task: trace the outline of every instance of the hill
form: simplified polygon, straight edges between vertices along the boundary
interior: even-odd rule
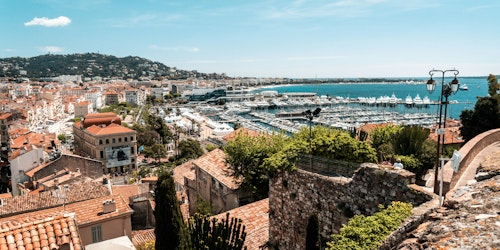
[[[86,53],[84,54],[77,54],[61,55],[47,54],[29,58],[13,57],[0,59],[0,77],[8,77],[15,78],[26,77],[32,79],[42,79],[63,75],[81,75],[84,77],[118,78],[123,79],[131,78],[136,79],[143,77],[154,79],[164,78],[173,79],[200,78],[205,79],[216,79],[225,78],[225,75],[200,73],[196,71],[179,70],[174,67],[170,67],[158,62],[135,56],[129,56],[120,58],[110,55],[106,55],[95,53]]]

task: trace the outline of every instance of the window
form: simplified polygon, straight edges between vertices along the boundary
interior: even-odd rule
[[[133,136],[132,137],[131,135],[130,140],[133,141]]]
[[[100,157],[101,159],[105,157],[104,156],[103,151],[100,151]]]
[[[106,144],[109,144],[109,139],[106,139]]]
[[[134,147],[131,147],[131,153],[134,154],[135,152],[135,151]]]
[[[112,143],[116,143],[115,138],[113,138],[112,141]]]
[[[118,142],[121,143],[122,141],[122,139],[120,138],[118,138]]]
[[[104,144],[103,143],[102,139],[100,139],[99,142],[100,145]]]
[[[94,226],[91,228],[92,236],[92,242],[94,243],[102,241],[102,230],[101,225],[96,225],[98,226]]]
[[[126,143],[128,138],[126,136],[124,139]]]

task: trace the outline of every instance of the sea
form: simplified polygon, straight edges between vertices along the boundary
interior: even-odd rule
[[[259,88],[254,90],[254,94],[267,90],[275,90],[280,94],[284,94],[292,92],[313,92],[320,96],[351,98],[364,97],[371,97],[390,96],[393,94],[404,101],[409,94],[414,99],[418,94],[422,99],[426,96],[433,102],[438,102],[440,97],[442,82],[442,78],[435,78],[437,84],[436,89],[433,93],[429,93],[426,89],[426,83],[429,78],[412,78],[415,80],[394,82],[393,81],[383,82],[329,83],[311,84],[300,83],[288,85],[276,85]],[[488,95],[488,86],[487,77],[458,77],[459,82],[468,86],[468,90],[460,90],[448,97],[449,103],[447,113],[447,118],[459,119],[462,110],[468,109],[473,110],[478,97],[483,97]],[[404,105],[399,105],[395,111],[402,113],[408,113],[417,112],[433,114],[438,114],[438,105],[431,105],[425,108],[407,107]],[[451,82],[453,77],[444,77],[444,84]]]

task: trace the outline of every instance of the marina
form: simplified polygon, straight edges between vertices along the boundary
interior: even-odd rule
[[[212,103],[218,103],[223,100],[223,105],[210,104],[210,102],[192,104],[192,112],[197,113],[221,124],[227,124],[233,127],[240,126],[259,131],[282,131],[286,133],[294,133],[304,126],[317,125],[332,127],[347,130],[355,130],[366,124],[373,124],[392,123],[398,125],[413,125],[425,127],[430,127],[438,123],[439,91],[428,93],[423,83],[414,83],[370,83],[336,84],[332,83],[318,84],[303,84],[268,86],[252,89],[240,89],[233,87],[225,97],[220,97]],[[486,96],[487,87],[480,88],[482,84],[488,85],[484,78],[474,77],[461,80],[469,91],[460,91],[449,98],[447,118],[458,119],[461,111],[465,109],[473,109],[475,102],[476,96]],[[307,110],[314,110],[321,107],[321,113],[311,121],[306,118],[303,113]],[[230,130],[226,127],[221,133]]]

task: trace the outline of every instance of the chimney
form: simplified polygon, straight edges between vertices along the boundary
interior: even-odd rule
[[[103,202],[103,209],[102,214],[110,213],[116,211],[116,204],[114,200],[107,200]]]

